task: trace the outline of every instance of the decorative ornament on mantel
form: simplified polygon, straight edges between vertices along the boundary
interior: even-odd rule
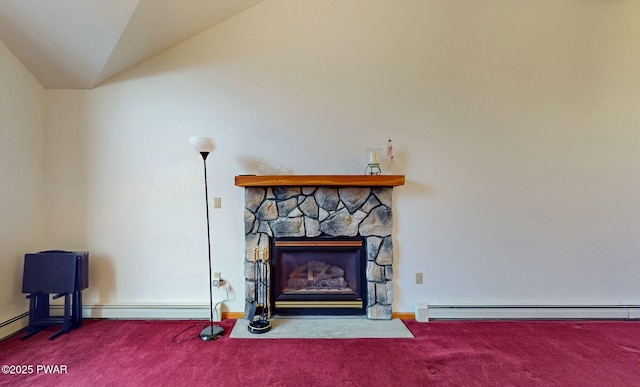
[[[381,148],[368,148],[366,152],[367,160],[368,164],[365,170],[365,175],[381,175],[380,160]]]
[[[391,175],[391,167],[393,159],[394,159],[393,150],[391,139],[390,138],[387,142],[386,151],[386,156],[388,160],[387,169],[387,175]]]

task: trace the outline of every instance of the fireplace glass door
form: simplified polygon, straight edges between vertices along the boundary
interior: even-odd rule
[[[366,258],[363,238],[346,239],[342,238],[321,239],[301,238],[276,238],[273,244],[273,297],[276,314],[289,315],[344,315],[365,314],[366,300],[365,275],[364,270]]]

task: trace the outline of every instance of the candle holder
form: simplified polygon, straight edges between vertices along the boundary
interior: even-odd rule
[[[381,175],[380,160],[381,148],[369,148],[366,150],[367,160],[368,163],[364,175]]]

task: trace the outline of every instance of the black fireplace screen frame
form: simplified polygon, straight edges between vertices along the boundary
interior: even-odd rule
[[[283,237],[279,238],[272,238],[271,249],[272,254],[271,287],[271,304],[276,315],[366,315],[367,303],[367,280],[366,275],[367,255],[365,238],[359,237],[340,237],[300,238]],[[283,269],[283,255],[288,253],[313,254],[327,254],[332,252],[352,254],[354,261],[353,271],[357,278],[356,284],[352,287],[353,293],[347,294],[336,292],[298,294],[282,293],[283,281],[288,280],[277,274]]]

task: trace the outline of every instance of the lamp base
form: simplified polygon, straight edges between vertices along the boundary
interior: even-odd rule
[[[224,331],[225,330],[221,327],[216,325],[209,325],[202,330],[199,336],[201,340],[206,341],[210,341],[215,340],[221,337]]]

